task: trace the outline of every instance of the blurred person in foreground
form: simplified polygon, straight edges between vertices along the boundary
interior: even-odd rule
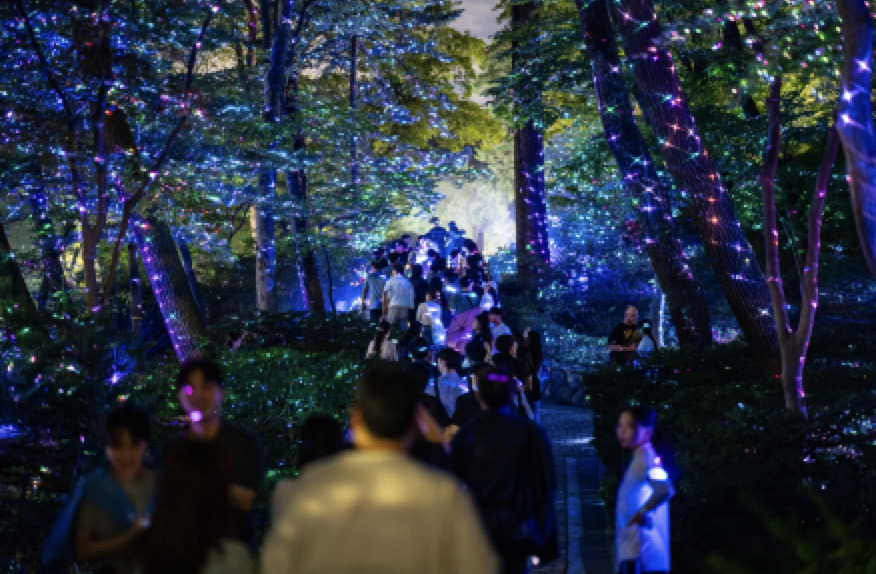
[[[616,571],[620,574],[665,573],[670,571],[669,500],[674,494],[671,481],[652,442],[656,426],[656,412],[649,407],[633,406],[624,409],[619,416],[616,431],[620,446],[632,453],[632,460],[625,472],[617,493],[615,534],[616,538]]]
[[[177,375],[178,396],[190,426],[185,436],[215,445],[227,470],[229,500],[231,505],[232,535],[252,547],[254,541],[253,509],[263,478],[265,465],[262,445],[254,433],[220,416],[225,391],[221,369],[217,363],[209,359],[199,358],[185,362]]]
[[[449,475],[428,469],[410,458],[405,451],[417,433],[415,417],[420,391],[403,365],[383,363],[371,367],[358,384],[350,419],[355,449],[313,464],[302,472],[295,489],[268,535],[263,549],[262,562],[263,574],[342,574],[358,572],[492,574],[497,573],[498,561],[481,526],[475,507],[461,485]]]
[[[191,438],[180,438],[170,445],[165,452],[163,473],[151,526],[137,543],[143,566],[138,574],[251,574],[253,569],[252,559],[246,546],[231,536],[231,505],[228,495],[228,483],[220,450],[215,444]]]
[[[106,457],[109,465],[92,472],[79,482],[54,526],[44,549],[42,559],[46,573],[68,572],[70,561],[99,563],[99,572],[111,574],[123,574],[135,571],[136,561],[132,552],[132,544],[149,524],[157,482],[155,473],[143,464],[150,437],[150,426],[147,414],[132,404],[124,403],[110,411],[104,419],[103,430]]]

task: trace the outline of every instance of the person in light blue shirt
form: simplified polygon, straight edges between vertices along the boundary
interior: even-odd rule
[[[440,400],[449,417],[453,416],[458,398],[469,391],[468,384],[458,373],[461,368],[462,359],[459,353],[452,349],[445,347],[439,351],[437,359],[438,368],[441,375],[430,383],[426,390],[427,394],[435,396]]]

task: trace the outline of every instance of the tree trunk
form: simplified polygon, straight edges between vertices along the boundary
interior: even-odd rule
[[[143,261],[149,279],[178,359],[182,362],[195,357],[210,354],[203,345],[206,341],[207,332],[179,255],[170,227],[165,223],[153,217],[144,220],[139,218],[132,220],[134,233]]]
[[[251,208],[251,225],[256,246],[256,283],[257,307],[259,311],[270,312],[277,310],[277,299],[275,283],[276,269],[276,256],[273,211],[268,202],[263,202]],[[268,186],[275,190],[276,184]],[[267,178],[271,176],[263,175]]]
[[[816,187],[809,213],[808,241],[800,287],[802,298],[799,322],[796,331],[791,327],[787,310],[787,303],[781,275],[779,255],[779,236],[775,200],[775,175],[778,167],[781,138],[781,123],[780,106],[781,78],[777,78],[772,84],[767,106],[769,113],[768,145],[760,178],[762,191],[766,256],[766,267],[772,308],[780,346],[781,364],[781,378],[786,408],[807,417],[803,384],[803,370],[813,327],[818,300],[818,266],[822,221],[830,175],[838,151],[839,137],[836,128],[831,128],[828,134],[826,149],[816,179]]]
[[[768,376],[775,376],[780,371],[778,342],[775,325],[769,315],[770,297],[766,279],[738,221],[731,198],[721,183],[721,179],[701,141],[695,121],[690,111],[669,51],[661,42],[661,27],[657,20],[651,0],[621,0],[617,6],[616,20],[623,38],[625,52],[633,65],[634,74],[647,110],[646,116],[651,127],[661,144],[664,159],[677,184],[687,196],[693,219],[724,294],[750,347]]]
[[[646,237],[646,248],[660,289],[665,293],[680,347],[696,347],[710,345],[712,341],[710,314],[703,295],[686,262],[672,214],[668,191],[660,180],[646,143],[635,121],[611,22],[607,0],[576,0],[599,102],[600,115],[607,140],[623,178],[625,188],[637,202],[637,220]]]
[[[139,270],[138,251],[136,243],[128,243],[128,250],[129,280],[130,310],[132,333],[139,334],[143,319],[143,309],[141,279]]]
[[[27,287],[26,283],[6,235],[2,222],[0,222],[0,318],[14,329],[25,327],[36,311],[36,307]]]
[[[873,23],[867,3],[863,0],[838,0],[839,13],[842,19],[842,30],[845,56],[842,75],[842,92],[838,105],[838,128],[845,156],[853,214],[864,257],[872,273],[876,278],[876,136],[871,99]]]
[[[514,170],[517,272],[521,287],[525,291],[534,292],[547,276],[550,266],[550,254],[546,210],[546,191],[544,173],[543,127],[540,117],[533,117],[533,109],[542,95],[517,95],[516,107],[519,125],[515,128],[514,141]],[[512,5],[512,30],[517,34],[523,33],[533,37],[538,33],[533,21],[538,14],[534,1]],[[519,40],[515,39],[512,51],[512,73],[521,74],[531,62],[521,51]]]
[[[66,298],[66,288],[61,260],[62,245],[55,232],[53,223],[48,213],[47,195],[41,179],[41,174],[37,174],[38,180],[30,187],[29,200],[35,229],[42,262],[43,277],[39,294],[37,298],[39,308],[42,309],[60,302]]]
[[[265,82],[265,116],[268,121],[279,121],[284,117],[290,124],[293,131],[293,152],[301,162],[306,151],[306,144],[302,129],[302,121],[298,98],[298,73],[294,70],[289,78],[286,74],[286,65],[295,66],[295,48],[305,21],[306,11],[312,2],[302,0],[294,33],[291,27],[294,9],[292,0],[281,0],[278,21],[271,50],[270,63]],[[300,216],[293,219],[293,231],[297,236],[298,268],[304,284],[308,310],[313,313],[325,314],[325,303],[314,255],[306,239],[307,222],[306,217]],[[287,173],[287,190],[302,212],[306,212],[307,188],[306,172],[303,166]]]
[[[358,143],[356,133],[356,118],[358,83],[357,73],[358,63],[359,39],[358,35],[353,35],[351,42],[351,54],[350,77],[349,95],[351,114],[350,130],[351,130],[350,140],[351,154],[351,182],[353,198],[359,198],[359,172],[360,170],[358,152]]]
[[[181,260],[193,296],[200,312],[202,319],[206,325],[207,321],[206,312],[206,306],[200,291],[199,285],[193,267],[191,252],[186,241],[181,237],[177,239],[177,244]]]

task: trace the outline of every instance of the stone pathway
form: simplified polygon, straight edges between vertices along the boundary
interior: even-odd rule
[[[612,541],[608,532],[606,510],[599,496],[601,466],[592,444],[593,426],[593,412],[585,407],[564,406],[546,399],[541,403],[540,422],[547,430],[553,445],[557,482],[557,496],[556,507],[560,540],[560,557],[552,563],[534,569],[532,574],[613,574]]]

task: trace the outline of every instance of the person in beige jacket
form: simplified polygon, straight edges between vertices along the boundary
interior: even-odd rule
[[[404,451],[415,433],[415,414],[418,397],[417,386],[403,366],[393,363],[384,363],[372,367],[358,384],[356,404],[351,413],[354,449],[309,466],[301,475],[281,508],[264,544],[261,563],[263,574],[350,574],[354,573],[409,574],[497,574],[499,563],[481,524],[472,500],[457,480],[449,475],[432,470],[412,460]]]

